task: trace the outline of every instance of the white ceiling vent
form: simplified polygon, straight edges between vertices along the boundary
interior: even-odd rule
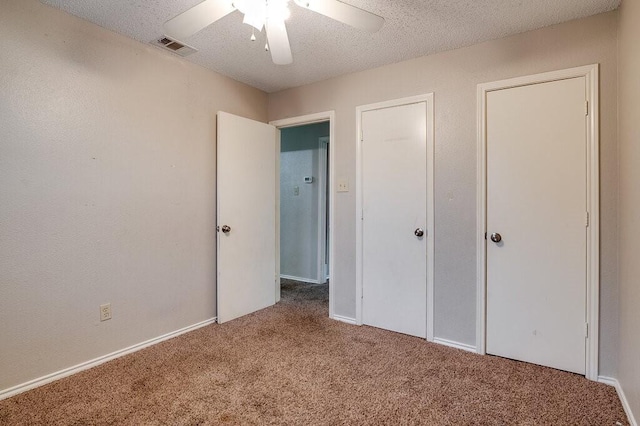
[[[164,37],[154,40],[151,43],[165,49],[184,57],[193,54],[198,50],[188,45],[183,44],[183,43],[165,36]]]

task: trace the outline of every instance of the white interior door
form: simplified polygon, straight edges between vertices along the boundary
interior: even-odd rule
[[[276,250],[276,127],[220,111],[217,116],[217,204],[219,232],[217,242],[217,308],[218,322],[222,323],[275,304]]]
[[[587,146],[585,100],[586,86],[585,77],[581,77],[488,92],[486,100],[487,156],[487,320],[486,348],[488,353],[583,374],[585,370],[585,339],[586,293],[587,181],[586,158]],[[501,235],[501,242],[492,241],[493,233]]]
[[[364,324],[426,338],[427,293],[427,169],[427,106],[425,102],[364,111],[361,118],[362,134],[362,270],[363,292],[362,317]],[[416,236],[417,230],[422,230],[424,236]]]

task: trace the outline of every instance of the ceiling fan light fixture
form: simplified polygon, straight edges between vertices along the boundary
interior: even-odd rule
[[[297,5],[305,8],[309,8],[310,6],[310,1],[308,0],[294,0]]]
[[[242,22],[251,26],[261,32],[266,22],[263,16],[262,16],[255,14],[245,14]]]
[[[288,0],[267,0],[267,19],[269,20],[286,21],[290,16],[290,11],[288,5]]]
[[[288,0],[235,0],[232,6],[244,14],[243,23],[250,25],[261,32],[268,20],[283,21],[290,17],[290,12],[288,6]]]

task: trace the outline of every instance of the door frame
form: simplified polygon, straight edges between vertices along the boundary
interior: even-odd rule
[[[276,298],[276,302],[280,301],[281,297],[280,284],[280,170],[281,128],[293,127],[329,121],[329,142],[328,146],[329,154],[329,196],[327,201],[329,204],[329,215],[328,222],[330,230],[329,241],[329,317],[334,319],[334,261],[335,257],[334,246],[334,232],[335,228],[334,224],[335,214],[334,191],[335,180],[334,176],[335,166],[335,111],[327,111],[323,112],[289,118],[270,121],[269,123],[277,128],[276,153],[276,236],[276,281],[275,286]],[[324,257],[323,251],[319,256]]]
[[[486,291],[487,287],[486,270],[486,237],[487,181],[486,100],[488,92],[580,77],[586,78],[586,88],[587,140],[587,205],[589,216],[589,225],[587,233],[586,316],[585,320],[587,324],[585,353],[586,365],[586,379],[598,381],[599,335],[599,228],[600,221],[599,202],[599,64],[584,66],[480,84],[477,87],[477,140],[478,144],[477,189],[477,312],[476,351],[480,354],[486,354]]]
[[[427,255],[427,298],[426,303],[427,315],[427,341],[433,341],[434,335],[434,211],[434,93],[425,94],[359,106],[356,109],[356,242],[356,325],[363,325],[363,233],[362,212],[363,208],[362,141],[362,114],[367,111],[407,105],[425,102],[427,108],[426,157],[427,189],[426,233]]]
[[[327,272],[325,266],[327,263],[327,238],[328,216],[327,211],[328,199],[331,195],[328,191],[328,164],[327,153],[330,143],[330,137],[320,137],[318,141],[319,145],[319,160],[318,165],[319,169],[318,178],[319,187],[318,212],[318,260],[317,275],[318,283],[325,283],[328,279]]]

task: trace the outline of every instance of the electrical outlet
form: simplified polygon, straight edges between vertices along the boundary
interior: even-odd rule
[[[100,305],[100,321],[104,321],[109,320],[112,318],[111,310],[111,306],[109,302],[106,304]]]
[[[338,182],[338,185],[337,192],[349,192],[349,186],[348,181],[344,179],[340,179]]]

